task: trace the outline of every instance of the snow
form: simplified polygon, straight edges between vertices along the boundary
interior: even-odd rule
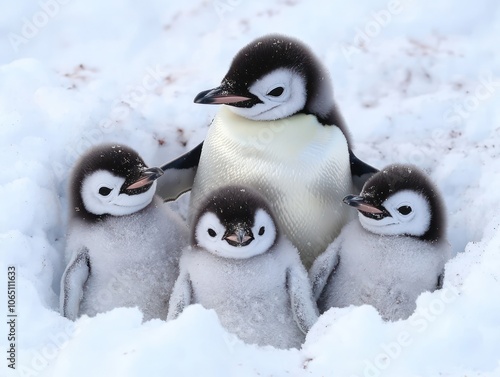
[[[366,0],[347,5],[343,2],[284,0],[261,2],[226,0],[169,2],[150,0],[146,2],[45,0],[5,2],[0,17],[0,160],[2,164],[0,179],[0,280],[7,286],[7,266],[16,266],[17,360],[15,372],[7,367],[7,324],[2,325],[0,376],[229,376],[466,376],[500,376],[500,244],[499,216],[500,54],[497,48],[500,29],[500,6],[496,0],[462,1]],[[367,306],[329,310],[311,330],[301,350],[279,350],[245,344],[226,332],[213,312],[194,305],[173,322],[151,321],[143,323],[139,310],[121,308],[73,323],[57,314],[59,283],[63,270],[63,253],[68,198],[66,188],[68,171],[81,153],[99,142],[121,142],[139,151],[150,165],[161,164],[200,143],[218,107],[192,104],[195,94],[218,85],[234,54],[250,40],[273,31],[298,37],[311,46],[331,72],[338,104],[351,130],[357,156],[379,168],[394,162],[414,163],[428,172],[445,197],[449,221],[449,239],[457,256],[448,263],[444,290],[420,295],[415,314],[406,321],[383,322],[373,308]],[[171,206],[185,215],[187,197]],[[0,313],[8,313],[6,294],[0,301]]]

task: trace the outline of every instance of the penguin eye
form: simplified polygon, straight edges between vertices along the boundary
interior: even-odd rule
[[[211,228],[209,228],[208,231],[209,236],[212,237],[216,237],[217,233]]]
[[[278,97],[282,95],[284,91],[284,88],[280,86],[278,86],[267,93],[268,96]]]
[[[397,209],[399,213],[403,215],[407,215],[411,213],[412,212],[412,208],[409,206],[406,205],[402,206]]]
[[[263,225],[259,230],[258,235],[261,236],[265,233],[265,228]]]
[[[102,196],[107,196],[111,193],[112,189],[104,186],[99,189],[99,194]]]

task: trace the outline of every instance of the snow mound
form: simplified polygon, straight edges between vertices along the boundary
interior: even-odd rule
[[[0,179],[0,278],[6,288],[8,266],[16,268],[16,307],[9,307],[6,296],[0,302],[5,324],[10,308],[16,312],[16,370],[10,369],[4,353],[0,376],[236,376],[500,376],[500,215],[500,169],[500,54],[496,48],[500,26],[500,4],[493,0],[459,4],[450,0],[413,2],[362,1],[348,6],[340,2],[281,0],[263,3],[236,1],[186,1],[171,5],[159,0],[140,3],[46,0],[38,2],[9,2],[0,14],[0,30],[5,37],[0,42],[0,160],[2,164]],[[137,150],[149,165],[159,165],[199,144],[217,108],[192,104],[196,93],[217,86],[238,49],[255,38],[274,31],[298,37],[311,46],[331,72],[338,103],[351,130],[356,155],[378,168],[396,162],[416,164],[430,174],[445,198],[449,222],[449,239],[457,256],[447,264],[444,290],[420,295],[416,311],[408,320],[384,323],[374,309],[368,306],[329,310],[311,330],[301,350],[281,350],[244,344],[221,327],[215,313],[193,305],[174,322],[150,321],[143,323],[139,310],[119,308],[92,318],[83,317],[74,323],[58,315],[59,280],[62,274],[68,200],[67,175],[77,158],[92,145],[104,142],[124,143]],[[170,206],[185,216],[188,195]],[[6,323],[0,341],[3,351],[11,351]]]

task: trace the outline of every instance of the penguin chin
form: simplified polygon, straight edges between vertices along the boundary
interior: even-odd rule
[[[129,195],[122,193],[108,201],[103,201],[96,197],[95,200],[86,200],[84,204],[87,210],[92,213],[98,215],[108,214],[114,216],[124,216],[133,214],[145,208],[152,202],[156,189],[156,181],[149,189],[141,194]]]
[[[364,229],[370,232],[375,234],[386,235],[395,235],[403,233],[399,230],[401,224],[394,219],[390,217],[385,217],[381,219],[375,219],[367,217],[359,212],[359,219],[360,223]]]
[[[375,219],[364,216],[363,214],[359,213],[359,219],[360,223],[364,229],[374,234],[391,236],[406,235],[421,237],[425,232],[428,224],[419,221],[407,222],[400,221],[393,217],[385,217],[381,219]]]
[[[208,248],[207,250],[211,253],[217,256],[230,259],[247,259],[265,253],[268,249],[259,245],[254,241],[245,246],[233,246],[225,241],[221,241],[225,243],[218,244],[215,248]]]
[[[248,119],[258,121],[271,121],[280,119],[285,118],[293,114],[285,109],[281,109],[281,105],[277,104],[272,107],[268,108],[267,104],[257,104],[250,108],[246,108],[230,106],[229,107],[233,113]]]
[[[151,202],[155,193],[154,190],[149,190],[142,194],[130,196],[125,194],[121,194],[118,198],[118,203],[116,200],[113,204],[109,209],[109,214],[115,216],[123,216],[132,214],[141,210],[148,206]],[[129,202],[135,203],[137,200],[129,200],[132,198],[139,196],[145,195],[141,197],[142,201],[136,204],[132,204]]]

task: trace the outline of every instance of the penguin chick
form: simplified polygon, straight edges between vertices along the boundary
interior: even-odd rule
[[[394,164],[387,167],[367,180],[359,196],[347,196],[343,202],[359,210],[358,220],[354,220],[344,227],[340,235],[314,263],[309,273],[313,288],[314,295],[321,313],[332,307],[343,307],[367,304],[374,306],[385,320],[407,319],[416,310],[416,299],[423,291],[434,291],[442,286],[445,264],[451,257],[451,249],[445,235],[446,223],[442,198],[437,189],[425,174],[415,166]]]
[[[70,214],[65,254],[68,264],[62,277],[61,284],[60,311],[62,315],[72,320],[84,314],[91,316],[119,307],[137,307],[144,313],[144,320],[155,318],[166,318],[170,294],[178,274],[178,261],[182,248],[188,244],[188,230],[181,218],[163,204],[160,198],[154,195],[156,186],[154,182],[137,189],[126,189],[130,184],[138,179],[147,167],[137,152],[125,146],[106,144],[95,147],[83,155],[73,170],[70,182]]]
[[[279,233],[274,216],[267,203],[260,194],[250,189],[236,186],[218,188],[200,207],[192,226],[192,246],[183,250],[180,262],[180,273],[171,297],[168,319],[175,319],[186,306],[195,303],[216,311],[223,326],[246,342],[261,345],[271,345],[278,348],[300,348],[307,332],[317,319],[317,312],[307,274],[293,245]]]

